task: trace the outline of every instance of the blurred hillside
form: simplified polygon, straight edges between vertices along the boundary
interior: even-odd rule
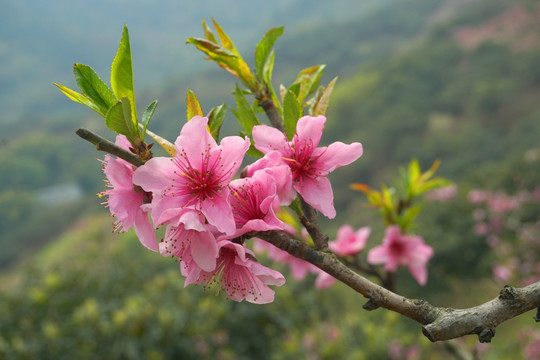
[[[150,129],[174,141],[185,118],[185,94],[188,86],[198,94],[205,112],[224,101],[233,107],[234,78],[202,60],[204,55],[183,44],[187,36],[201,36],[200,19],[211,16],[207,9],[166,3],[150,12],[143,1],[112,1],[106,6],[127,10],[100,23],[98,15],[81,2],[78,11],[61,3],[42,5],[29,1],[1,5],[26,20],[0,13],[0,34],[14,34],[0,39],[0,105],[5,111],[0,119],[0,268],[4,267],[5,302],[0,302],[0,349],[23,349],[28,358],[45,351],[54,359],[68,347],[72,353],[100,358],[96,343],[109,344],[120,357],[163,359],[179,353],[191,358],[209,358],[221,348],[224,358],[248,358],[257,348],[263,358],[302,358],[314,353],[337,358],[385,358],[388,339],[400,336],[403,344],[420,344],[426,359],[446,353],[424,341],[418,331],[404,335],[410,324],[380,313],[355,315],[359,307],[358,298],[342,287],[314,294],[311,282],[291,282],[278,291],[276,304],[261,308],[227,301],[192,287],[185,290],[175,264],[146,252],[131,235],[109,235],[109,222],[95,195],[104,188],[96,151],[72,132],[83,126],[112,138],[95,114],[63,97],[49,82],[55,81],[74,87],[70,69],[74,61],[92,65],[105,80],[126,17],[131,33],[138,101],[141,106],[157,98],[160,102]],[[365,154],[355,164],[338,170],[332,177],[339,217],[333,222],[325,222],[330,239],[343,221],[356,226],[373,225],[372,246],[381,238],[382,224],[365,205],[363,195],[348,190],[349,182],[363,182],[375,187],[396,180],[398,168],[416,156],[425,169],[436,159],[443,160],[439,173],[458,184],[458,197],[454,202],[427,204],[418,231],[435,250],[427,288],[421,290],[405,271],[399,278],[405,296],[422,296],[440,305],[469,306],[496,292],[491,279],[492,254],[484,239],[473,233],[472,208],[465,195],[472,188],[502,189],[512,194],[540,184],[540,35],[540,0],[397,0],[356,2],[344,0],[332,4],[320,1],[240,2],[249,15],[216,3],[213,13],[251,65],[253,47],[268,27],[286,24],[285,33],[276,46],[275,85],[292,83],[299,69],[321,63],[329,64],[322,82],[340,76],[332,99],[323,143],[362,141]],[[502,329],[486,359],[510,358],[521,353],[520,343],[513,338],[520,321]],[[45,10],[56,16],[73,19],[70,25],[46,21]],[[324,349],[328,329],[339,329],[335,342]],[[531,206],[526,215],[529,220],[540,218],[540,210]],[[222,136],[237,132],[230,116]],[[71,191],[48,198],[58,184]],[[448,299],[447,291],[457,291],[456,298]],[[270,351],[277,346],[284,350],[280,355]],[[6,60],[6,49],[17,56]],[[163,33],[174,33],[172,43]],[[269,324],[261,333],[257,324]],[[30,87],[23,80],[41,83]],[[96,2],[94,11],[106,3]],[[46,32],[50,39],[36,37]]]

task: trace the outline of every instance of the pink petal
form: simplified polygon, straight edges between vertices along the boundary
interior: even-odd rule
[[[134,229],[141,243],[147,248],[153,251],[158,251],[158,247],[154,231],[146,213],[142,211],[138,211],[135,220],[134,225]]]
[[[133,171],[132,165],[127,163],[121,159],[117,159],[109,155],[105,155],[104,160],[105,165],[103,171],[112,187],[115,189],[124,188],[133,189],[133,185],[132,181]]]
[[[412,275],[417,281],[420,285],[424,286],[427,282],[427,271],[426,266],[420,266],[410,265],[408,268]]]
[[[169,186],[173,180],[176,167],[173,163],[171,158],[159,157],[154,157],[136,170],[133,176],[133,183],[142,187],[146,191],[161,191]]]
[[[288,146],[288,141],[286,135],[280,131],[272,127],[264,125],[258,125],[253,127],[252,133],[255,144],[254,145],[257,149],[266,154],[271,152],[275,150],[282,150]]]
[[[313,155],[315,160],[313,166],[324,170],[329,173],[339,167],[347,165],[357,160],[363,153],[363,149],[362,144],[357,142],[350,144],[345,144],[341,142],[335,142],[324,148],[318,148],[315,150]]]
[[[202,204],[201,210],[209,223],[217,228],[217,230],[226,234],[233,234],[236,229],[235,223],[231,207],[227,199],[227,192],[222,196],[218,196],[212,199],[205,199]]]
[[[325,289],[333,285],[336,281],[336,279],[332,276],[323,271],[320,271],[316,279],[315,284],[316,288],[319,290]]]
[[[196,264],[204,271],[211,272],[216,268],[216,260],[218,256],[218,247],[215,239],[211,232],[207,231],[200,232],[192,231],[191,248],[191,255]]]
[[[219,157],[220,155],[221,162],[224,166],[230,173],[230,177],[226,181],[228,182],[238,171],[241,165],[246,152],[250,146],[250,142],[249,138],[243,138],[236,136],[230,136],[223,138],[220,144],[221,151]]]
[[[319,116],[315,117],[309,116],[304,116],[298,120],[297,124],[296,133],[300,141],[308,141],[312,143],[314,148],[318,145],[320,141],[326,120],[325,116]]]
[[[257,262],[253,261],[251,267],[253,274],[260,278],[263,283],[267,285],[281,286],[285,284],[286,280],[283,275],[279,272],[275,270],[268,268]]]
[[[179,157],[181,152],[183,151],[193,167],[199,170],[202,166],[203,154],[210,149],[218,148],[217,144],[207,129],[207,125],[208,119],[200,116],[195,116],[184,125],[175,143],[175,146],[178,152],[177,158]]]
[[[306,176],[301,184],[295,184],[295,188],[302,196],[305,201],[319,211],[328,218],[332,219],[337,215],[333,204],[333,192],[330,181],[325,177],[320,177],[316,179],[308,178]]]
[[[367,262],[374,265],[378,264],[382,264],[386,263],[389,257],[389,253],[387,247],[383,245],[379,245],[369,250],[367,258]]]

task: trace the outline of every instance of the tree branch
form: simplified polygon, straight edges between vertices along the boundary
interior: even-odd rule
[[[128,151],[120,147],[106,139],[87,129],[83,128],[79,128],[76,132],[78,136],[90,142],[95,145],[97,150],[103,151],[116,156],[128,162],[137,167],[143,165],[144,163],[139,157]]]
[[[540,307],[540,282],[521,288],[514,288],[506,285],[497,297],[483,304],[467,309],[456,309],[435,307],[424,300],[408,299],[370,281],[362,276],[354,272],[344,264],[332,253],[328,250],[316,250],[304,243],[287,237],[279,232],[271,231],[258,233],[255,236],[265,240],[296,257],[306,260],[334,277],[370,300],[362,307],[367,310],[374,310],[380,307],[393,311],[410,318],[423,325],[423,334],[433,342],[452,339],[472,334],[477,334],[480,342],[490,342],[495,333],[496,327],[503,322],[526,312]]]

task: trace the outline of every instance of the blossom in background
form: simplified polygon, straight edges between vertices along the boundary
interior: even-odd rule
[[[399,265],[406,266],[420,285],[424,285],[427,281],[427,263],[433,254],[433,249],[424,243],[423,239],[419,236],[402,234],[399,225],[392,225],[386,228],[385,234],[382,245],[377,246],[369,251],[367,258],[368,263],[373,264],[384,264],[385,270],[393,272],[396,271]]]
[[[232,242],[228,240],[220,240],[218,243],[219,253],[215,270],[207,272],[203,270],[194,262],[189,259],[181,262],[181,271],[186,277],[185,286],[192,284],[204,284],[207,286],[211,283],[217,283],[220,290],[223,289],[229,298],[235,301],[246,301],[259,304],[269,303],[274,300],[274,291],[267,286],[269,285],[280,286],[285,283],[285,279],[281,273],[263,266],[254,259],[254,254],[243,245]]]
[[[425,195],[426,199],[430,200],[431,201],[439,201],[443,202],[448,201],[456,197],[457,193],[457,185],[454,184],[442,187],[428,191]]]
[[[355,232],[353,228],[349,225],[343,225],[338,231],[336,240],[328,243],[330,249],[336,254],[342,256],[355,255],[364,249],[371,230],[369,227],[363,227],[359,229]]]
[[[153,192],[155,200],[152,205],[152,215],[155,223],[162,224],[177,212],[185,208],[190,208],[202,213],[210,224],[216,227],[218,231],[228,234],[235,233],[235,224],[228,198],[229,191],[228,184],[236,173],[241,165],[244,156],[250,144],[249,139],[232,136],[223,138],[219,147],[207,129],[207,118],[195,116],[184,125],[175,143],[176,153],[175,158],[153,158],[136,170],[133,181],[147,191]],[[168,213],[168,217],[163,216]]]
[[[147,214],[142,206],[148,201],[150,194],[145,193],[142,189],[135,187],[132,180],[134,172],[133,165],[119,158],[115,158],[109,155],[105,155],[103,162],[103,171],[107,178],[107,184],[110,188],[97,195],[108,197],[106,203],[111,213],[117,219],[114,225],[114,230],[126,231],[133,227],[139,239],[144,246],[151,250],[156,251],[158,250],[155,234]],[[115,144],[120,147],[127,150],[132,146],[124,135],[117,135]]]
[[[298,120],[296,131],[292,141],[288,141],[286,135],[274,128],[264,125],[253,126],[253,137],[256,148],[265,154],[277,151],[281,154],[282,162],[290,167],[292,173],[294,189],[303,197],[306,202],[329,218],[335,218],[336,212],[333,203],[333,192],[330,182],[327,177],[329,173],[339,167],[350,164],[359,158],[363,152],[362,143],[353,143],[349,145],[339,142],[335,142],[325,147],[317,147],[320,141],[326,120],[324,116],[313,117],[305,116]]]

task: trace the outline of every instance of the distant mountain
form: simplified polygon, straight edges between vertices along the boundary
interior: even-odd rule
[[[73,83],[71,68],[76,61],[91,65],[103,78],[108,78],[109,67],[119,42],[123,24],[127,23],[130,29],[137,88],[141,89],[159,84],[170,77],[190,76],[201,68],[201,55],[184,44],[188,36],[202,36],[201,19],[209,21],[212,15],[238,43],[241,49],[256,43],[269,27],[285,24],[290,34],[297,31],[321,27],[329,27],[380,5],[399,0],[338,0],[333,2],[300,0],[294,1],[264,1],[241,0],[233,2],[217,1],[191,2],[167,0],[158,4],[140,0],[59,1],[45,2],[34,0],[2,1],[0,15],[0,104],[2,111],[0,123],[12,123],[23,120],[37,113],[48,112],[52,114],[65,107],[65,99],[60,98],[50,82]]]

